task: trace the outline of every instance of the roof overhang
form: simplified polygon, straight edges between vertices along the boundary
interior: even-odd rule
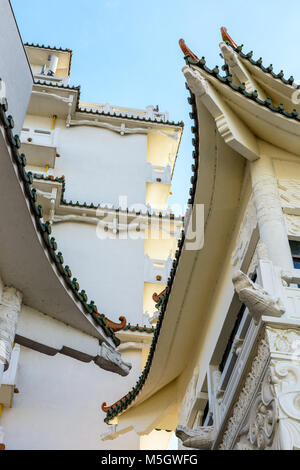
[[[29,114],[51,117],[55,115],[60,118],[65,118],[65,119],[75,113],[80,92],[80,88],[74,88],[50,85],[46,83],[34,83],[33,89],[27,112]]]
[[[218,66],[212,71],[205,66],[205,60],[200,60],[183,45],[188,65],[183,70],[195,104],[192,115],[198,124],[194,144],[199,155],[197,182],[191,221],[195,215],[198,204],[204,204],[204,247],[198,251],[188,251],[186,241],[179,260],[174,280],[158,335],[154,334],[155,349],[151,364],[134,401],[130,402],[124,412],[112,413],[113,406],[109,412],[107,419],[112,416],[110,439],[137,423],[137,431],[147,433],[151,431],[156,413],[153,399],[157,403],[171,384],[181,383],[187,363],[199,356],[199,345],[204,344],[207,331],[206,318],[221,271],[222,261],[226,252],[237,220],[242,192],[246,189],[249,173],[245,160],[257,160],[264,151],[266,143],[294,154],[296,159],[299,154],[298,142],[300,133],[300,124],[298,115],[287,112],[282,108],[276,108],[268,100],[264,101],[255,93],[248,93],[244,85],[240,86],[233,85],[228,77],[219,77]],[[201,363],[208,365],[214,345],[201,351]],[[228,300],[232,299],[234,292],[233,286],[230,282],[226,287],[226,295]],[[115,407],[115,411],[124,409],[122,400],[121,405]],[[143,424],[139,417],[144,413]]]
[[[164,394],[168,395],[170,383],[176,388],[176,382],[194,356],[198,344],[205,335],[206,316],[221,269],[222,261],[239,211],[240,197],[245,175],[245,159],[226,143],[219,132],[214,118],[198,94],[195,105],[199,126],[198,133],[201,152],[198,168],[198,177],[193,209],[190,225],[195,221],[198,204],[204,204],[204,245],[202,249],[194,251],[188,249],[188,241],[186,240],[179,262],[157,343],[151,367],[146,382],[132,405],[114,421],[110,435],[112,439],[129,427],[129,424],[135,428],[138,422],[137,432],[146,433],[151,431],[157,414],[156,409],[160,409],[160,420],[170,412],[158,405]],[[169,405],[174,405],[172,418],[169,414],[168,424],[175,420],[176,410],[175,394],[169,396]],[[143,415],[143,424],[138,417]]]
[[[96,325],[92,317],[84,312],[80,302],[76,300],[58,270],[45,247],[40,233],[37,228],[37,223],[31,212],[30,205],[25,193],[24,185],[20,179],[4,129],[1,124],[0,129],[0,147],[1,163],[0,184],[1,188],[0,215],[1,219],[0,240],[0,262],[2,278],[6,285],[12,285],[23,293],[23,299],[25,304],[33,308],[84,332],[112,346],[111,340],[105,336],[100,327]]]
[[[72,60],[72,50],[59,48],[54,47],[35,44],[31,44],[25,43],[24,45],[30,64],[48,64],[50,55],[54,54],[58,57],[59,61],[59,69],[64,72],[64,76],[70,75],[71,64]]]

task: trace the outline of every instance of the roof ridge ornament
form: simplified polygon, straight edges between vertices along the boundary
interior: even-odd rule
[[[179,44],[181,49],[185,56],[188,55],[196,62],[199,62],[200,59],[188,48],[184,40],[184,39],[181,38],[179,41]]]
[[[223,26],[220,28],[223,41],[228,41],[233,47],[237,49],[238,47],[236,43],[233,40],[229,34],[227,28]]]
[[[126,327],[127,323],[127,321],[125,317],[124,316],[120,316],[119,319],[121,323],[117,323],[112,321],[105,316],[105,318],[106,326],[110,328],[115,332],[122,330]]]

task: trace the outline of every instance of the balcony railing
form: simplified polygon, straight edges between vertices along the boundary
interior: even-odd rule
[[[63,78],[55,76],[50,76],[46,74],[42,74],[38,73],[40,74],[34,74],[34,77],[35,81],[41,82],[45,82],[47,85],[51,85],[51,84],[55,85],[59,85],[68,86],[70,82],[70,77],[68,76]]]
[[[154,183],[158,183],[170,185],[171,183],[171,167],[170,165],[164,166],[166,167],[162,166],[154,165],[149,162],[147,164],[147,182]]]
[[[127,108],[122,108],[118,106],[113,106],[108,102],[105,104],[98,104],[83,102],[80,103],[80,108],[89,111],[96,111],[101,112],[112,115],[119,114],[123,114],[129,117],[136,118],[148,118],[155,121],[160,122],[167,122],[169,118],[169,115],[167,111],[161,112],[153,106],[149,106],[144,110],[135,109]]]
[[[166,284],[167,282],[172,265],[172,258],[169,257],[167,260],[155,259],[150,258],[149,255],[145,255],[144,274],[144,282],[159,283]]]
[[[31,127],[24,127],[21,132],[21,142],[24,143],[30,143],[34,145],[54,146],[54,137],[55,131],[51,130]]]
[[[52,169],[54,167],[56,154],[57,153],[55,143],[56,131],[52,130],[32,127],[23,127],[21,134],[21,142],[23,147],[26,154],[27,160],[29,165],[38,166],[48,166]]]

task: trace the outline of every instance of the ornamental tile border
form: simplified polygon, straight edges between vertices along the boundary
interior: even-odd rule
[[[242,52],[243,46],[243,44],[237,47],[234,47],[229,41],[225,41],[227,45],[228,45],[237,53],[238,53],[241,58],[244,59],[248,60],[251,64],[258,67],[265,73],[270,74],[273,78],[278,79],[279,79],[286,85],[290,85],[292,86],[294,82],[294,78],[295,77],[291,76],[287,79],[284,78],[284,73],[282,69],[277,75],[273,71],[273,66],[271,63],[268,67],[264,67],[262,63],[262,57],[256,60],[251,59],[253,55],[253,51],[246,53],[246,54]],[[300,85],[297,85],[296,88],[299,89]]]
[[[75,110],[78,112],[88,114],[96,115],[100,115],[108,117],[128,119],[130,120],[141,121],[159,124],[166,125],[171,125],[180,127],[184,128],[184,124],[183,121],[179,122],[169,121],[165,121],[161,118],[162,119],[158,118],[152,119],[150,117],[140,116],[133,116],[127,113],[123,112],[106,112],[99,110],[88,110],[84,108],[80,108],[80,106]]]
[[[122,331],[126,331],[139,332],[143,333],[144,332],[150,334],[154,333],[155,331],[155,327],[147,327],[146,325],[142,326],[138,325],[140,324],[135,325],[131,325],[129,322],[126,326]]]

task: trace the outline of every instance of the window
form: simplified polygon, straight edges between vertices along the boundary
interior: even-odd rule
[[[220,372],[223,372],[228,359],[232,349],[233,343],[243,319],[246,308],[247,307],[243,304],[242,304],[239,311],[237,315],[236,321],[235,323],[228,342],[226,347],[221,361],[219,365],[219,368]],[[257,273],[255,273],[251,276],[250,276],[252,281],[255,282],[257,277]],[[299,268],[300,266],[300,255],[299,257]]]
[[[293,260],[294,268],[296,269],[300,269],[300,241],[290,240],[289,241]]]
[[[219,368],[220,372],[223,372],[226,363],[232,348],[233,342],[244,315],[245,309],[246,307],[243,303],[242,305],[237,316],[237,318],[232,331],[223,356],[220,365],[219,363]]]

